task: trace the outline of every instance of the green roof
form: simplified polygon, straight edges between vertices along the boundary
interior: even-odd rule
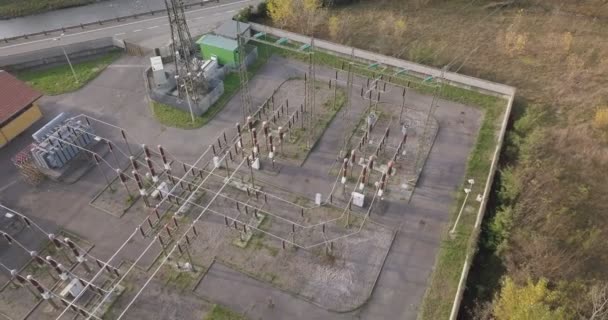
[[[200,45],[205,45],[222,48],[227,50],[234,51],[238,50],[238,44],[236,40],[214,35],[208,34],[201,37],[201,38],[195,42]]]

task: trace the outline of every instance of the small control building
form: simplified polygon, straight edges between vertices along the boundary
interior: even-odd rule
[[[236,40],[212,34],[208,34],[203,36],[196,42],[199,46],[204,60],[210,60],[215,57],[219,63],[219,64],[231,67],[236,67],[239,62],[238,43]]]
[[[4,70],[0,70],[0,147],[5,145],[21,133],[26,130],[34,123],[42,117],[40,109],[36,102],[43,95],[26,84]]]

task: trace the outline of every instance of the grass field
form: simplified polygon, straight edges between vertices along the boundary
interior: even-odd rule
[[[73,64],[74,71],[78,80],[76,81],[68,64],[58,66],[42,70],[30,70],[17,73],[16,76],[20,79],[26,82],[33,87],[47,95],[56,95],[69,92],[74,91],[82,87],[97,76],[109,65],[114,61],[121,56],[121,52],[116,51],[92,60]]]
[[[83,5],[96,2],[99,0],[0,0],[0,19],[5,19],[34,14],[64,8]]]

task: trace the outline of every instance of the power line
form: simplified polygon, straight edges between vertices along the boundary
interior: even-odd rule
[[[61,239],[55,237],[55,234],[46,231],[31,219],[23,214],[0,203],[0,207],[6,210],[10,211],[10,213],[14,214],[20,217],[25,224],[29,227],[33,226],[46,236],[46,238],[53,241],[57,241],[61,243],[65,246],[69,247],[68,243]],[[76,243],[72,242],[72,243],[81,253],[87,257],[89,257],[94,260],[100,262],[104,259],[100,259],[92,255],[86,250],[81,247]]]

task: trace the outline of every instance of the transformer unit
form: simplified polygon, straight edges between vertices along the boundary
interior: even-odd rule
[[[80,121],[68,118],[67,114],[61,113],[31,136],[37,143],[31,150],[34,159],[37,165],[42,168],[55,170],[62,168],[81,153],[83,148],[85,149],[94,142],[95,136],[93,130],[88,124],[84,124]]]

